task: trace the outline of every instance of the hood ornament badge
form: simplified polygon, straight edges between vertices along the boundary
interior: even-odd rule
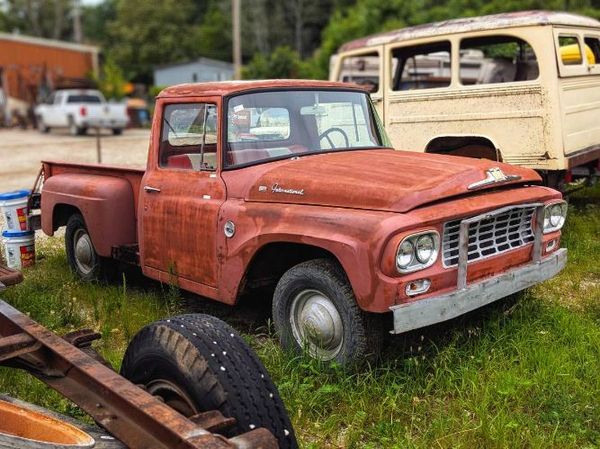
[[[474,190],[491,184],[500,183],[522,179],[520,175],[507,175],[498,167],[494,167],[486,170],[486,178],[480,181],[473,183],[468,186],[468,190]]]

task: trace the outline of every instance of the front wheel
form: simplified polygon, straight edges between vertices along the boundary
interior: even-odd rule
[[[273,301],[273,320],[283,348],[299,352],[304,350],[313,358],[326,362],[334,361],[345,367],[360,366],[379,354],[383,338],[381,321],[379,316],[363,312],[358,306],[351,286],[344,272],[338,264],[328,259],[318,259],[302,263],[290,269],[283,275],[276,288]]]
[[[123,133],[123,129],[119,128],[116,128],[112,129],[112,134],[116,136],[121,135]]]
[[[133,383],[144,386],[149,393],[162,399],[168,405],[187,417],[203,412],[218,410],[226,417],[235,418],[234,427],[223,433],[229,438],[261,427],[270,430],[279,443],[279,447],[293,449],[298,447],[292,426],[281,398],[268,373],[254,352],[232,328],[217,318],[201,314],[188,314],[153,323],[147,326],[136,335],[128,347],[123,360],[121,374]]]

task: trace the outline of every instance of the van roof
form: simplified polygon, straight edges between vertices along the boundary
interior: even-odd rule
[[[563,12],[541,11],[536,10],[532,11],[523,11],[465,18],[454,19],[438,22],[424,24],[376,34],[348,42],[341,47],[338,51],[347,51],[372,46],[404,41],[412,39],[466,32],[540,25],[559,25],[596,28],[600,28],[600,22],[592,18],[580,15]]]

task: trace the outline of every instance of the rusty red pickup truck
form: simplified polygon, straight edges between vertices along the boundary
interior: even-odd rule
[[[146,170],[43,161],[42,228],[49,236],[66,224],[66,253],[72,269],[83,279],[97,279],[118,260],[139,264],[146,276],[234,306],[243,293],[267,286],[273,287],[273,320],[284,348],[304,350],[317,359],[348,365],[361,362],[378,353],[384,332],[402,333],[456,317],[555,276],[566,265],[567,251],[559,246],[567,208],[559,192],[539,185],[541,179],[534,171],[487,160],[399,151],[392,148],[365,89],[347,84],[317,81],[280,80],[179,85],[163,90],[157,98]]]

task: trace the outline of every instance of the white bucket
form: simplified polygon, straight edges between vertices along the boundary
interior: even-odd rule
[[[3,215],[5,225],[4,230],[24,232],[29,230],[28,215],[28,197],[30,193],[28,190],[17,190],[0,194],[0,209]]]
[[[16,231],[4,231],[2,234],[4,247],[5,251],[6,265],[10,268],[19,270],[26,267],[33,266],[35,262],[35,235],[34,231],[14,232]]]

